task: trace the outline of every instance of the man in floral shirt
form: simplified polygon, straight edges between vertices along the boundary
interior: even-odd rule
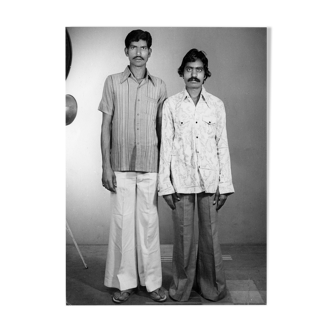
[[[208,61],[204,52],[193,49],[186,54],[178,71],[179,75],[184,78],[185,90],[167,99],[163,107],[162,130],[162,139],[160,157],[159,180],[159,196],[163,196],[167,203],[171,207],[174,227],[173,268],[173,279],[168,293],[172,299],[178,301],[188,301],[196,277],[198,291],[204,298],[214,301],[222,299],[226,294],[225,276],[218,234],[217,212],[225,203],[228,196],[234,192],[232,181],[226,126],[226,117],[224,105],[221,100],[207,92],[203,86],[206,79],[211,76],[208,67]],[[199,237],[197,259],[194,232],[194,212],[196,195],[197,197],[199,224]]]

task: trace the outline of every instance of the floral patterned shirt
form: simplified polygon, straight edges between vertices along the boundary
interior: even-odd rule
[[[203,87],[196,107],[186,89],[166,100],[163,107],[162,126],[162,136],[160,156],[158,194],[162,196],[174,193],[198,193],[202,192],[215,193],[219,185],[219,194],[230,194],[234,192],[232,181],[231,167],[226,127],[226,115],[223,101],[209,93]]]

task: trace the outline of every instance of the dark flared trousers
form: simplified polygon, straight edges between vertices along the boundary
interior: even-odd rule
[[[174,228],[174,239],[172,269],[173,279],[169,290],[169,294],[174,300],[181,301],[187,301],[189,297],[194,284],[200,294],[205,298],[212,301],[217,301],[223,298],[226,294],[226,290],[225,275],[220,245],[218,236],[217,217],[216,205],[213,205],[214,194],[201,193],[197,194],[199,235],[197,258],[196,255],[196,248],[194,232],[194,221],[195,199],[196,194],[180,194],[181,200],[176,203],[176,208],[172,213]]]

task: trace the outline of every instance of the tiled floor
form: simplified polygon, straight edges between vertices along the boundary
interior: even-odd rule
[[[188,302],[177,302],[168,298],[166,302],[161,303],[157,303],[151,300],[146,292],[145,288],[141,287],[129,300],[121,305],[233,305],[237,304],[248,305],[257,305],[266,304],[266,246],[229,246],[223,245],[222,249],[226,273],[227,296],[219,302],[213,302],[206,300],[193,290],[191,296]],[[101,245],[79,246],[85,261],[88,266],[86,270],[74,245],[67,245],[66,264],[66,301],[68,305],[115,305],[112,301],[112,294],[115,290],[106,287],[103,285],[107,247],[106,245]],[[171,281],[171,266],[172,246],[161,245],[163,277],[163,286],[167,291]]]

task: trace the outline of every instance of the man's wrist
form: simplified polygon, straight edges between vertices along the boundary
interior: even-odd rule
[[[111,165],[104,165],[103,163],[102,167],[103,171],[113,171]]]

